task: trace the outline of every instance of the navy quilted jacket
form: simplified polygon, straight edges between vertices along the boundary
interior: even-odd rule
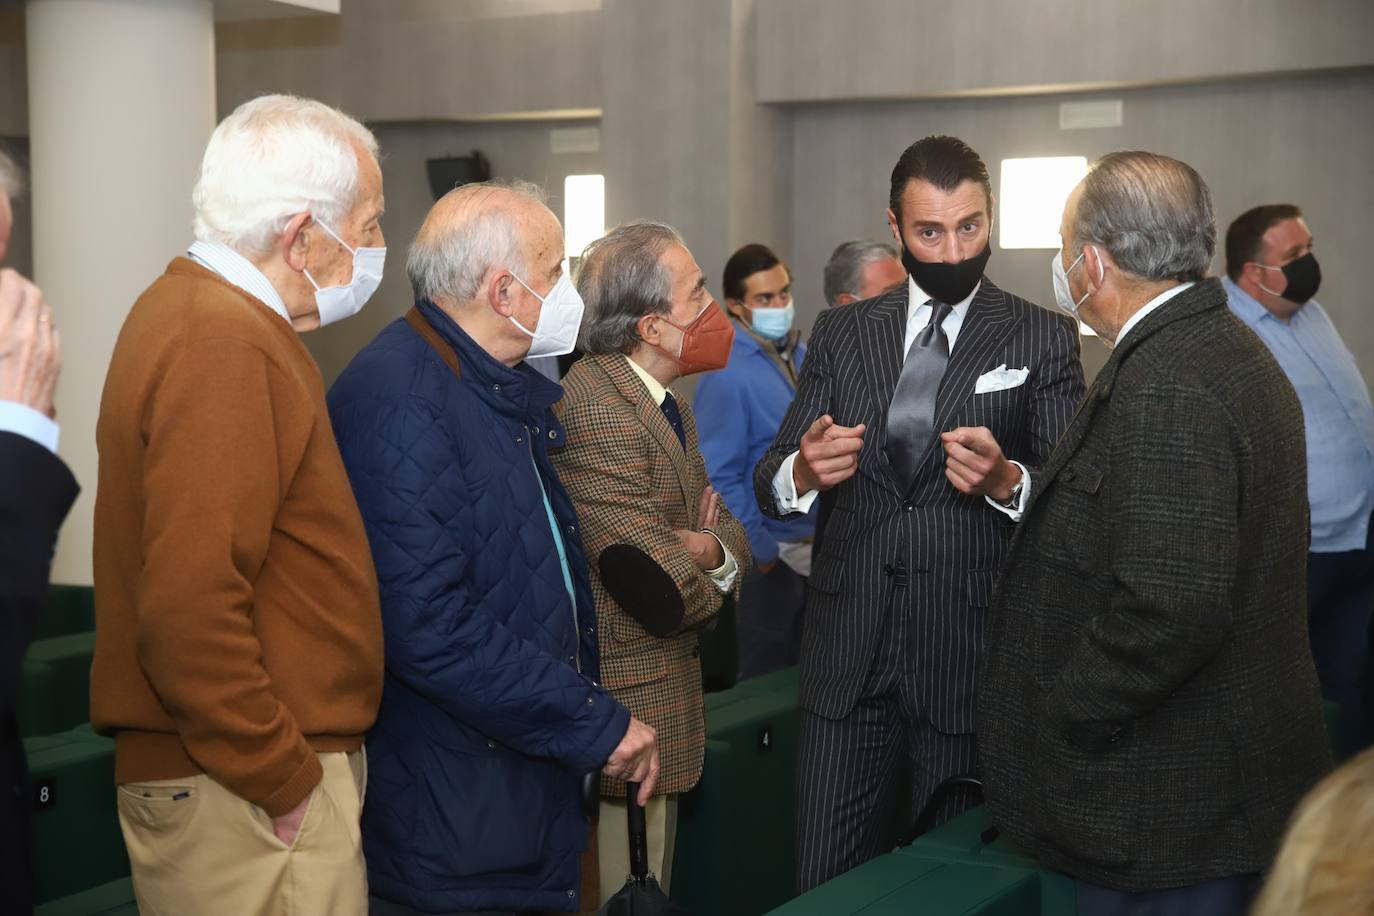
[[[459,355],[460,379],[403,319],[388,325],[351,363],[328,393],[331,418],[364,520],[380,582],[387,676],[378,720],[368,737],[369,781],[362,830],[371,888],[379,896],[425,910],[573,910],[587,829],[578,798],[579,774],[600,768],[626,732],[629,713],[599,686],[595,615],[580,532],[572,504],[547,457],[546,446],[562,444],[563,432],[551,408],[563,389],[523,364],[512,369],[494,360],[435,306],[422,301],[420,311]],[[541,490],[541,478],[565,543],[577,601],[572,607]]]

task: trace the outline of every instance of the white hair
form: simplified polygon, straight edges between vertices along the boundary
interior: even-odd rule
[[[355,145],[377,158],[379,145],[371,132],[356,120],[318,101],[284,95],[266,95],[244,103],[218,125],[208,143],[192,198],[195,211],[193,230],[196,240],[222,243],[242,253],[267,252],[293,216],[308,212],[337,231],[342,220],[358,201],[359,165]]]
[[[463,304],[477,297],[483,279],[492,267],[505,267],[529,282],[529,276],[518,221],[519,211],[510,204],[522,202],[544,206],[547,197],[539,186],[519,179],[507,182],[498,180],[464,185],[447,193],[443,199],[465,205],[447,222],[428,233],[423,226],[408,251],[407,270],[416,298],[434,301],[442,296]]]

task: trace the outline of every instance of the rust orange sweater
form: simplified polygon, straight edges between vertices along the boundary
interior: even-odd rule
[[[97,638],[91,681],[93,725],[116,737],[116,782],[179,778],[204,772],[274,817],[288,812],[309,794],[322,773],[314,751],[354,750],[374,721],[382,686],[382,639],[376,580],[366,535],[331,429],[319,370],[290,324],[263,303],[193,262],[178,257],[134,304],[119,336],[105,384],[97,430],[99,468],[94,537]]]

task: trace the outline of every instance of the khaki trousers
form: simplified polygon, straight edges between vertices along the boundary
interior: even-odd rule
[[[311,794],[301,827],[290,848],[274,835],[271,818],[259,807],[232,793],[206,775],[117,786],[119,816],[131,863],[134,887],[141,916],[365,916],[368,909],[367,879],[360,839],[360,818],[366,783],[366,757],[362,749],[353,753],[319,753],[324,778]]]
[[[630,869],[626,800],[603,797],[600,802],[597,836],[601,901],[602,905],[625,885]],[[645,808],[648,858],[648,871],[657,877],[664,892],[669,891],[678,801],[676,795],[652,797]]]

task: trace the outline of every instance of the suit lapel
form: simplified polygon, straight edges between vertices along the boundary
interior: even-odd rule
[[[856,322],[859,348],[865,381],[878,417],[877,429],[869,431],[877,445],[875,452],[880,468],[875,477],[900,493],[900,488],[894,479],[885,448],[887,414],[901,371],[904,355],[902,345],[905,339],[908,309],[909,287],[905,283],[876,301],[866,314],[860,316]]]
[[[939,432],[945,429],[957,411],[972,397],[977,378],[988,369],[987,362],[1019,323],[1005,301],[1005,294],[986,277],[970,305],[960,329],[937,395],[933,425],[934,433],[917,467],[922,468],[939,450]],[[915,480],[906,483],[914,486]]]
[[[675,432],[658,404],[654,401],[647,388],[626,362],[626,358],[617,354],[583,357],[596,360],[618,391],[634,408],[636,417],[650,432],[666,460],[671,464],[680,487],[683,503],[689,517],[695,519],[696,508],[692,485],[691,463]],[[679,407],[687,427],[687,406],[682,399],[678,399]],[[694,445],[696,436],[688,434],[688,445]],[[693,424],[690,433],[696,432]]]

